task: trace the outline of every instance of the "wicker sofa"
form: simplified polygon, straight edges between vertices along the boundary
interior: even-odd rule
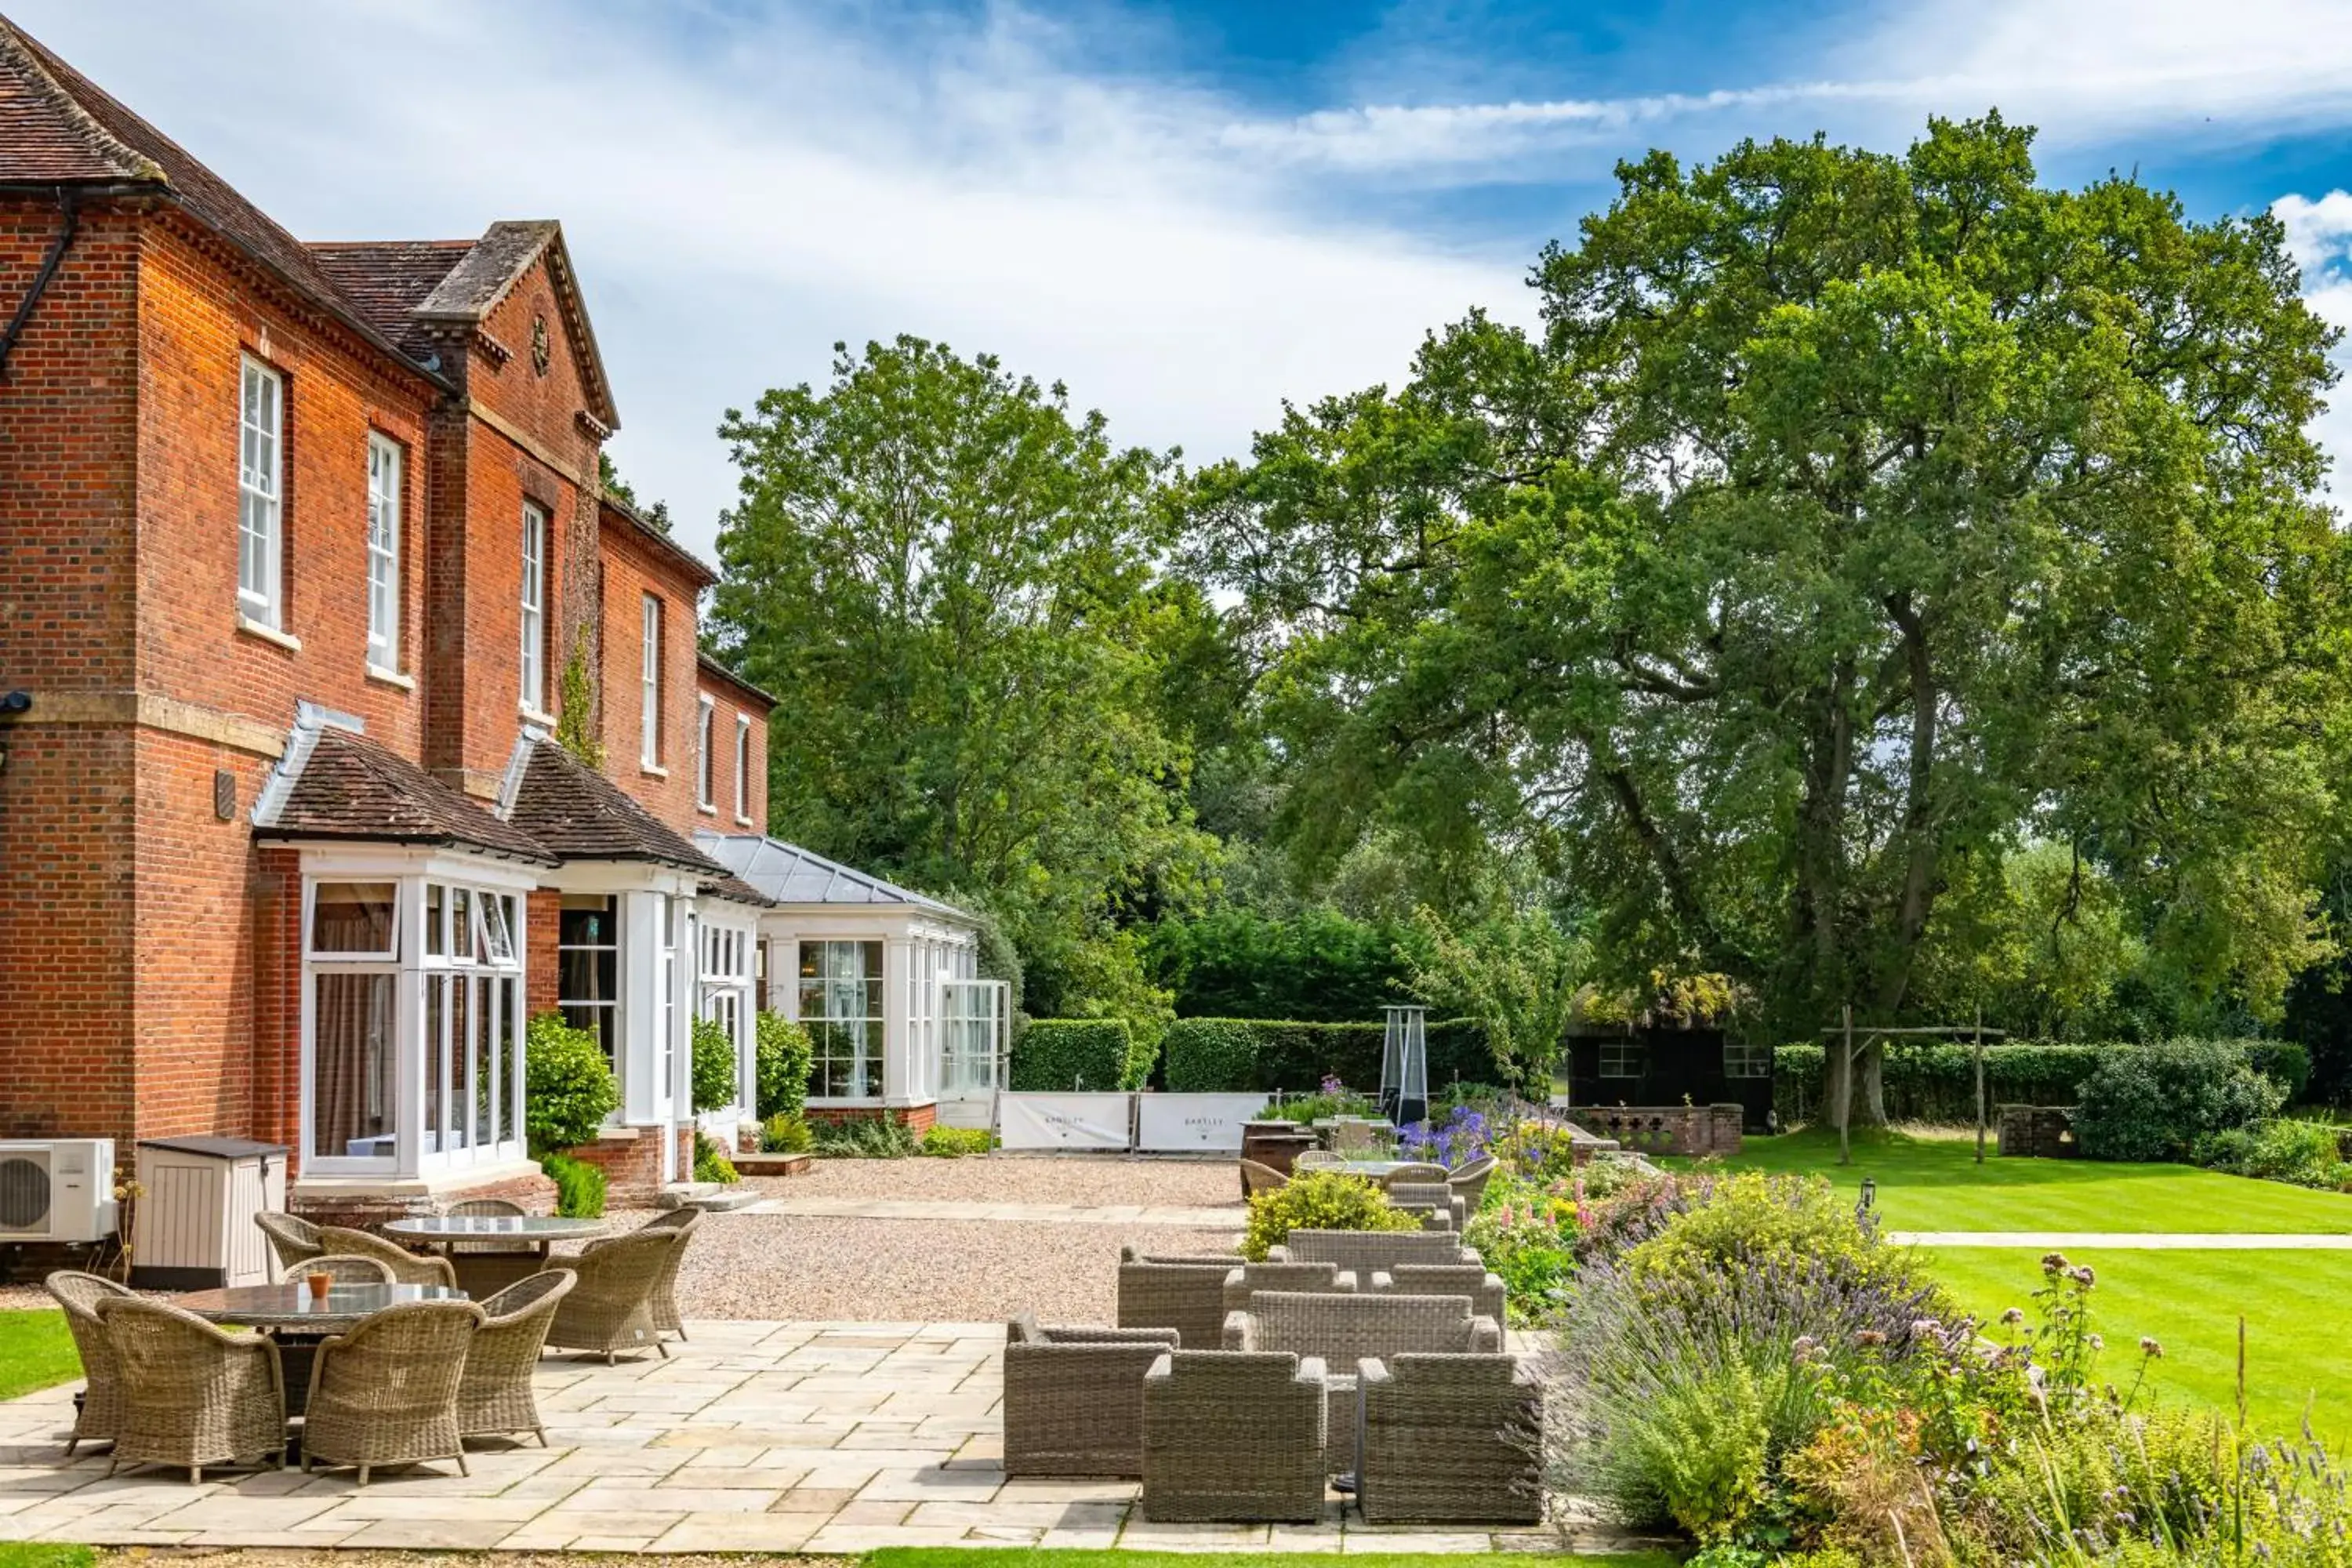
[[[1444,1182],[1420,1183],[1392,1183],[1386,1192],[1394,1207],[1423,1216],[1425,1228],[1461,1229],[1467,1219],[1466,1201]]]
[[[1151,1521],[1314,1522],[1323,1516],[1326,1487],[1327,1384],[1321,1362],[1291,1354],[1179,1350],[1160,1355],[1144,1375],[1141,1516]]]
[[[1227,1272],[1221,1290],[1225,1313],[1248,1308],[1252,1295],[1264,1290],[1305,1293],[1355,1293],[1359,1288],[1358,1277],[1328,1263],[1286,1263],[1262,1262],[1242,1264]],[[1218,1344],[1222,1343],[1223,1322],[1220,1320]],[[1204,1344],[1194,1348],[1213,1348]]]
[[[1177,1330],[1182,1349],[1215,1349],[1221,1344],[1224,1310],[1223,1291],[1224,1280],[1239,1260],[1233,1255],[1182,1256],[1141,1254],[1133,1247],[1122,1247],[1118,1271],[1116,1324],[1122,1329],[1161,1328]]]
[[[1482,1264],[1400,1264],[1374,1274],[1367,1286],[1371,1292],[1385,1294],[1468,1296],[1474,1315],[1490,1318],[1499,1324],[1507,1324],[1507,1300],[1505,1284],[1499,1276],[1486,1270]]]
[[[1042,1327],[1025,1314],[1008,1323],[1003,1365],[1003,1471],[1010,1475],[1135,1477],[1143,1474],[1142,1394],[1144,1374],[1159,1358],[1178,1347],[1178,1331],[1165,1328]]]
[[[1381,1232],[1300,1229],[1291,1231],[1285,1243],[1269,1251],[1269,1260],[1279,1262],[1328,1262],[1357,1275],[1360,1283],[1368,1282],[1371,1273],[1406,1263],[1473,1264],[1482,1261],[1475,1250],[1462,1247],[1458,1234],[1449,1231],[1397,1231]]]
[[[1541,1389],[1531,1371],[1508,1354],[1409,1353],[1360,1363],[1359,1505],[1366,1523],[1536,1523],[1543,1515],[1538,1455],[1543,1407]]]

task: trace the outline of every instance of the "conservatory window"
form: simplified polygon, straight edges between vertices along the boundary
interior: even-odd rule
[[[809,1092],[818,1098],[869,1099],[880,1093],[879,1055],[883,1033],[882,943],[877,941],[822,941],[799,943],[798,1016],[811,1036],[814,1058]]]

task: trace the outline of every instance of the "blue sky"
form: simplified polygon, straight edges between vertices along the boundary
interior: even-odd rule
[[[2352,0],[1939,0],[1852,5],[1666,0],[1339,4],[1335,0],[1036,0],[1028,4],[744,0],[0,0],[14,19],[136,107],[306,238],[470,236],[500,216],[563,219],[624,417],[612,451],[643,495],[670,500],[684,540],[707,552],[734,485],[715,423],[768,386],[824,378],[832,343],[909,331],[988,351],[1108,414],[1116,436],[1208,458],[1239,452],[1281,404],[1399,376],[1422,333],[1478,304],[1508,320],[1533,317],[1523,275],[1537,248],[1610,195],[1612,163],[1656,145],[1704,159],[1744,135],[1811,134],[1895,149],[1935,114],[2004,113],[2039,126],[2044,177],[2074,184],[2117,168],[2177,190],[2197,216],[2278,208],[2289,219],[2315,304],[2352,323]],[[2323,437],[2352,454],[2351,409],[2324,421]]]

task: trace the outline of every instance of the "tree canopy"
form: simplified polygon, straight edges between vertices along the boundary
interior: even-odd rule
[[[1715,970],[1754,990],[1784,1037],[1810,1037],[1844,1005],[1877,1023],[1906,1017],[1937,948],[2021,897],[2002,866],[2030,840],[2082,859],[2185,984],[2274,1011],[2292,975],[2327,949],[2311,891],[2334,826],[2345,724],[2346,545],[2316,496],[2324,463],[2305,431],[2330,382],[2331,331],[2304,305],[2278,224],[2266,216],[2193,222],[2172,198],[2118,177],[2070,192],[2037,184],[2026,132],[1994,118],[1932,126],[1899,157],[1811,142],[1747,142],[1701,168],[1660,153],[1620,168],[1620,195],[1535,268],[1544,327],[1528,335],[1475,315],[1429,340],[1409,381],[1290,409],[1252,452],[1192,481],[1193,569],[1244,598],[1243,626],[1269,671],[1259,689],[1288,770],[1280,826],[1313,865],[1402,824],[1425,843],[1536,855],[1591,916],[1598,955],[1621,973]]]

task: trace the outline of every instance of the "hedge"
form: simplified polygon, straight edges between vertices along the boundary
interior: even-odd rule
[[[1368,1092],[1380,1085],[1385,1025],[1374,1022],[1333,1023],[1220,1018],[1179,1018],[1168,1026],[1161,1043],[1165,1088],[1171,1092],[1312,1092],[1328,1075]],[[1490,1082],[1496,1068],[1480,1026],[1469,1019],[1431,1021],[1426,1029],[1429,1085],[1433,1095],[1455,1080]]]
[[[1031,1019],[1014,1040],[1010,1065],[1011,1088],[1019,1091],[1068,1091],[1076,1083],[1090,1090],[1134,1089],[1143,1086],[1150,1075],[1154,1055],[1148,1041],[1139,1041],[1128,1022],[1119,1019]]]
[[[1973,1047],[1962,1040],[1888,1045],[1884,1073],[1885,1108],[1890,1120],[1953,1124],[1971,1123],[1975,1116]],[[1985,1047],[1988,1115],[2000,1104],[2074,1105],[2079,1087],[2102,1058],[2130,1047],[2123,1043],[2013,1042]],[[1774,1105],[1783,1126],[1826,1118],[1823,1088],[1827,1047],[1808,1043],[1780,1046],[1775,1052]],[[2273,1040],[2225,1041],[2243,1052],[2252,1066],[2289,1088],[2290,1100],[2300,1095],[2311,1071],[2307,1051],[2299,1043]]]

